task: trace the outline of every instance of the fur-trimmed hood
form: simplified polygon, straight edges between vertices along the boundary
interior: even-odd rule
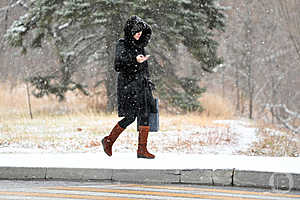
[[[152,32],[151,26],[149,25],[140,18],[141,17],[135,16],[131,16],[127,21],[124,27],[125,40],[128,44],[132,44],[140,48],[146,47],[148,44],[151,38]],[[142,31],[142,34],[139,40],[135,40],[133,37],[133,35],[139,32]]]

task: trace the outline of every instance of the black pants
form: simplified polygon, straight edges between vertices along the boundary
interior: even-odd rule
[[[134,122],[137,117],[137,115],[136,115],[132,114],[134,115],[129,115],[124,117],[121,121],[118,122],[119,126],[125,129],[128,126]],[[149,126],[149,116],[147,115],[141,115],[140,117],[140,121],[139,126]]]

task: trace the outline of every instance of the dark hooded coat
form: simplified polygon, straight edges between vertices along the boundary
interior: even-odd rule
[[[141,54],[145,56],[146,54],[145,49],[151,37],[152,32],[151,27],[140,18],[136,16],[132,16],[126,23],[124,29],[125,37],[118,40],[116,47],[115,61],[114,65],[115,69],[118,73],[117,88],[118,112],[118,116],[121,117],[132,115],[140,116],[142,114],[147,115],[152,109],[153,105],[153,101],[152,90],[149,72],[148,67],[148,62],[138,63],[136,57]],[[134,34],[141,31],[143,32],[139,40],[135,40],[133,37]]]

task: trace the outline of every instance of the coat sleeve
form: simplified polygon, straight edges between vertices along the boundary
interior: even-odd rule
[[[126,48],[123,40],[119,40],[116,46],[115,61],[114,65],[117,72],[127,71],[128,69],[128,67],[130,67],[135,64],[136,60],[133,55],[130,54]]]

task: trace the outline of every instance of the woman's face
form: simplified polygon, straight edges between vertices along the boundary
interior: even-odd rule
[[[137,33],[133,36],[135,40],[139,40],[142,34],[142,31],[141,31]]]

